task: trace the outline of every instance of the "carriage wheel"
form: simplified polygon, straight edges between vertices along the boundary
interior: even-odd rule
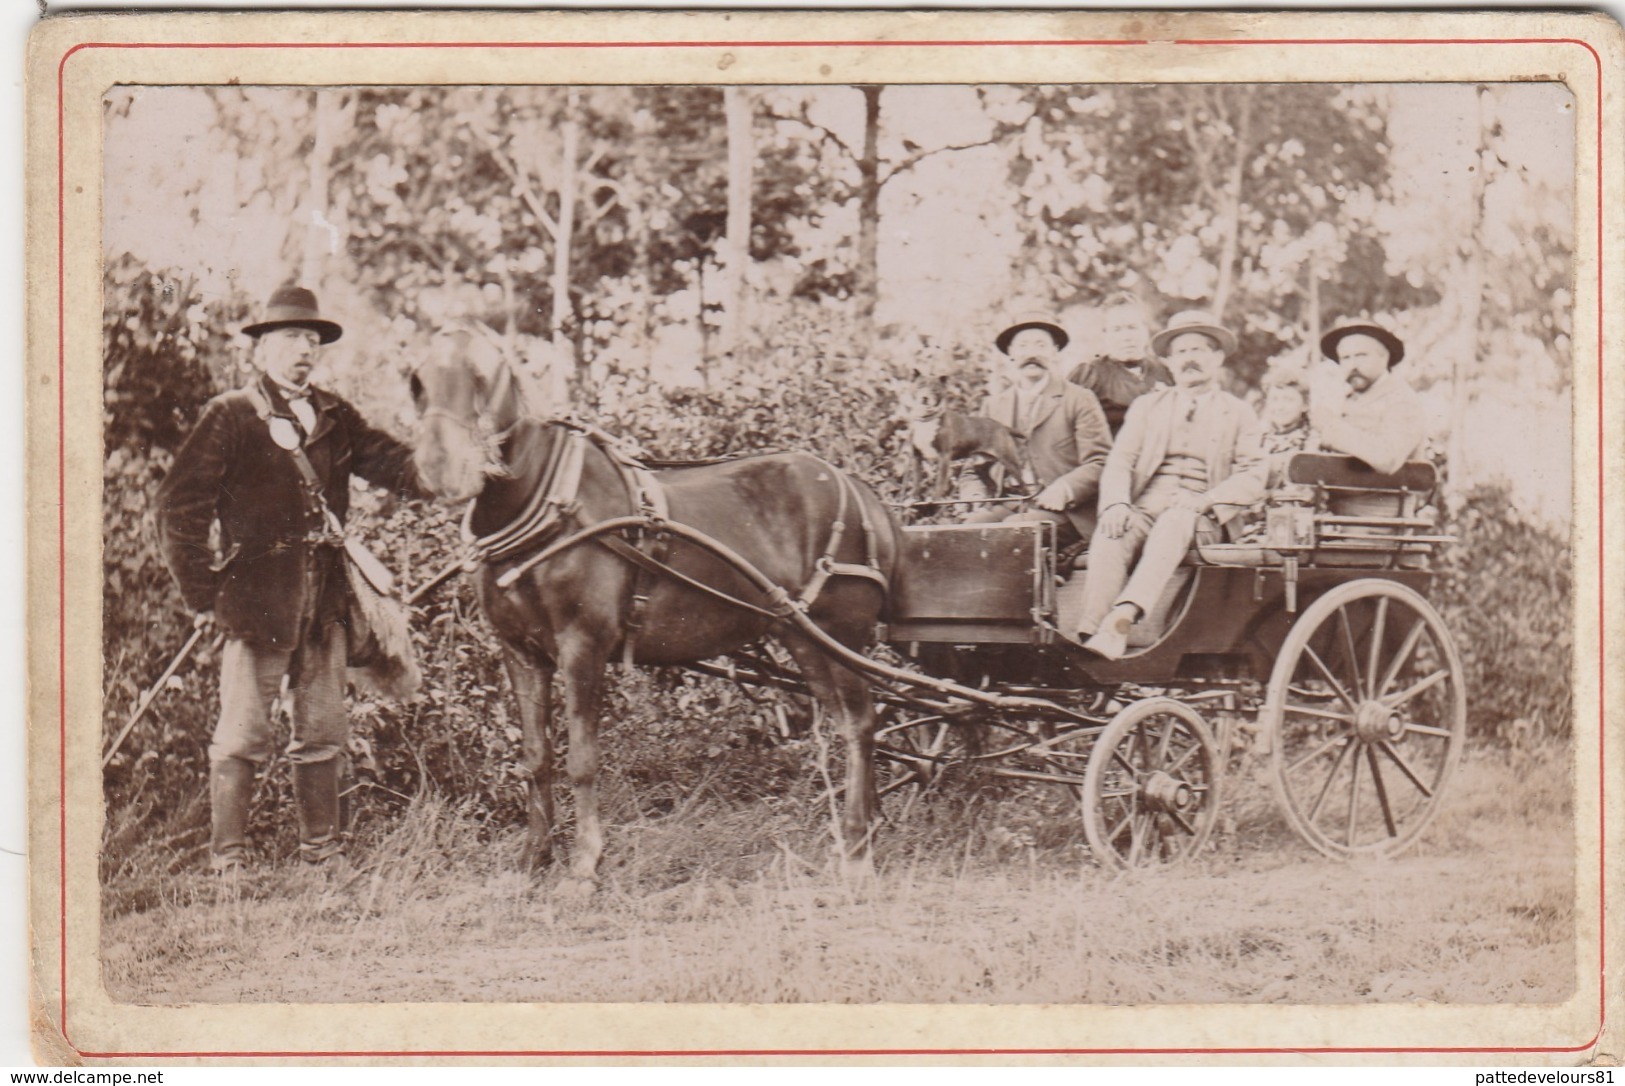
[[[1083,782],[1083,826],[1096,861],[1112,869],[1181,863],[1197,853],[1206,842],[1214,826],[1217,810],[1218,755],[1208,725],[1193,708],[1172,698],[1156,697],[1137,701],[1119,712],[1096,741]]]
[[[889,817],[899,821],[905,818],[919,796],[938,781],[946,769],[960,759],[960,743],[952,723],[940,714],[911,713],[901,719],[884,725],[876,731],[875,743],[877,795],[890,807]]]
[[[877,793],[887,808],[887,820],[900,821],[906,818],[917,799],[955,768],[980,764],[991,765],[1030,747],[1034,738],[1021,727],[991,718],[979,722],[980,734],[974,742],[963,732],[968,725],[944,714],[910,708],[897,719],[882,725],[875,734]]]
[[[1272,787],[1291,826],[1312,846],[1328,856],[1393,855],[1413,842],[1437,812],[1445,785],[1460,756],[1467,723],[1462,663],[1441,617],[1421,595],[1397,582],[1367,579],[1341,584],[1316,600],[1292,626],[1276,660],[1260,721],[1271,745]]]

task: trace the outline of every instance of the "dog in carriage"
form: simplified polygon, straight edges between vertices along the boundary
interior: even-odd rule
[[[972,415],[948,407],[946,400],[947,376],[932,378],[915,371],[914,380],[899,393],[896,417],[905,424],[909,464],[907,492],[920,499],[926,478],[934,478],[928,497],[938,500],[946,498],[951,490],[953,463],[975,458],[986,464],[996,463],[1003,467],[1008,480],[1021,481],[1027,475],[1025,437],[988,416]]]

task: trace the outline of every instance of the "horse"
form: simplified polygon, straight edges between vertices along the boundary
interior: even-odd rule
[[[892,514],[868,487],[814,456],[802,453],[759,454],[711,464],[648,471],[616,439],[579,418],[532,414],[531,397],[506,350],[479,333],[455,328],[439,335],[409,383],[418,417],[413,456],[422,483],[447,503],[468,503],[463,530],[476,559],[478,596],[497,637],[520,711],[527,811],[526,866],[536,876],[553,864],[553,714],[562,714],[569,735],[565,769],[575,797],[576,835],[569,878],[592,885],[605,847],[596,784],[601,762],[598,727],[606,671],[611,662],[678,666],[729,653],[772,633],[788,648],[817,704],[845,738],[846,766],[840,836],[845,861],[865,861],[878,801],[874,781],[875,710],[869,682],[829,649],[859,653],[874,637],[897,561],[900,531]],[[563,703],[554,706],[554,676],[559,677]]]

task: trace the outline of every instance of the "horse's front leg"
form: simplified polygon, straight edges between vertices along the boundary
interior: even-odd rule
[[[874,740],[877,723],[872,694],[866,680],[833,663],[830,669],[847,749],[846,770],[846,801],[843,814],[847,858],[857,860],[867,859],[878,805],[874,768]]]
[[[605,650],[576,635],[561,638],[559,665],[563,680],[563,711],[569,735],[566,770],[571,782],[575,801],[576,833],[571,868],[572,877],[589,882],[594,879],[605,846],[598,801],[597,778],[601,764],[598,729],[607,661]]]
[[[846,757],[841,838],[846,860],[866,861],[878,802],[874,772],[874,737],[877,725],[871,690],[865,679],[831,660],[826,651],[797,634],[781,637],[790,649],[803,676],[826,716],[837,726],[845,741]]]
[[[518,702],[522,731],[521,761],[526,783],[528,826],[524,857],[525,869],[537,875],[552,863],[552,829],[554,822],[552,718],[552,663],[504,643],[503,659]]]

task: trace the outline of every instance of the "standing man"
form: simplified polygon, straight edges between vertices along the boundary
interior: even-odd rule
[[[1151,354],[1149,324],[1144,304],[1132,294],[1121,292],[1108,297],[1102,306],[1103,327],[1099,355],[1074,368],[1067,380],[1092,392],[1100,403],[1113,437],[1120,432],[1128,409],[1135,399],[1160,386],[1172,385],[1174,381],[1167,368]]]
[[[1058,372],[1060,352],[1070,340],[1065,330],[1043,315],[1028,315],[1009,326],[996,337],[995,344],[1014,369],[1010,388],[989,395],[982,412],[1026,438],[1028,461],[1042,489],[1032,500],[1033,509],[1008,515],[1008,509],[993,508],[967,517],[967,522],[1016,521],[1054,523],[1057,527],[1057,546],[1065,547],[1088,537],[1093,528],[1095,500],[1111,437],[1098,401],[1091,392],[1062,380]]]
[[[200,625],[217,621],[225,636],[220,685],[221,710],[210,745],[211,865],[221,874],[239,871],[245,863],[247,814],[256,772],[274,753],[270,709],[285,675],[291,692],[292,737],[286,751],[292,764],[302,859],[317,864],[343,852],[339,804],[340,757],[348,733],[344,696],[349,598],[342,539],[336,529],[346,515],[352,473],[409,496],[423,496],[407,446],[368,426],[350,403],[309,383],[319,347],[341,338],[341,325],[321,317],[312,291],[286,285],[273,293],[262,320],[243,329],[255,342],[256,380],[210,400],[159,490],[157,521],[165,560]],[[210,548],[211,526],[218,523],[220,554]]]
[[[1426,436],[1426,418],[1420,399],[1406,380],[1391,371],[1404,357],[1404,343],[1389,330],[1370,323],[1352,323],[1335,328],[1321,338],[1323,356],[1337,364],[1343,373],[1347,397],[1329,404],[1317,396],[1311,407],[1311,427],[1323,450],[1355,456],[1380,473],[1397,472],[1406,461],[1420,455]]]
[[[1205,542],[1217,536],[1217,528],[1263,496],[1261,426],[1250,406],[1218,387],[1219,370],[1236,345],[1236,336],[1205,311],[1180,312],[1153,340],[1154,351],[1166,357],[1176,384],[1152,391],[1133,402],[1100,481],[1100,519],[1092,540],[1079,636],[1087,639],[1085,647],[1111,660],[1126,654],[1129,630],[1153,609],[1194,538]]]

